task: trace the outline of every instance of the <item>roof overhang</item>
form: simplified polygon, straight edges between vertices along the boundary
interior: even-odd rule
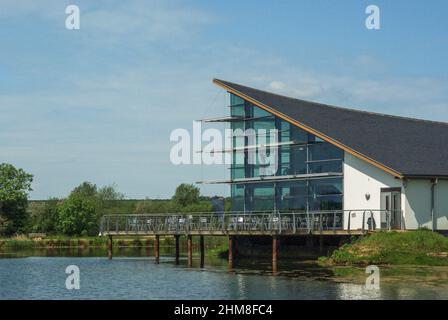
[[[282,113],[275,110],[270,106],[266,105],[247,95],[225,84],[217,79],[213,79],[213,83],[224,89],[229,92],[245,100],[250,102],[260,108],[275,115],[284,120],[318,137],[323,140],[332,144],[354,156],[369,163],[374,166],[397,178],[402,179],[404,178],[403,174],[402,174],[391,168],[353,149],[318,131]]]
[[[437,179],[444,180],[448,180],[448,176],[446,175],[405,175],[404,174],[403,179],[416,179],[432,180]]]

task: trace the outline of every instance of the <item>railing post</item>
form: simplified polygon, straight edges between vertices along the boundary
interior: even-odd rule
[[[333,233],[337,232],[336,231],[336,211],[334,211],[333,214]]]
[[[322,222],[323,218],[323,214],[321,211],[320,215],[319,224],[319,228],[320,234],[322,234],[323,226],[323,220]]]
[[[348,225],[347,227],[349,235],[351,232],[351,211],[349,211],[348,214]]]
[[[282,214],[278,213],[279,227],[279,234],[281,234],[282,230],[282,222],[281,215]]]
[[[127,235],[128,231],[128,226],[129,218],[128,217],[124,218],[126,219],[125,222],[125,232]]]
[[[295,213],[292,214],[293,218],[293,233],[296,234],[296,218]]]
[[[370,212],[371,214],[371,228],[373,232],[374,230],[374,217],[372,209]]]
[[[311,228],[310,215],[308,210],[307,213],[307,225],[308,233],[311,233]]]
[[[365,210],[363,211],[362,224],[362,232],[364,235],[365,225]]]
[[[391,231],[391,218],[392,216],[391,211],[387,211],[388,213],[388,218],[389,216],[388,221],[388,230]]]

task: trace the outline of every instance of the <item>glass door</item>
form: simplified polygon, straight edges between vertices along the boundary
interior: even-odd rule
[[[401,229],[402,225],[401,197],[401,191],[397,188],[381,189],[381,197],[380,204],[382,212],[381,213],[381,229]]]

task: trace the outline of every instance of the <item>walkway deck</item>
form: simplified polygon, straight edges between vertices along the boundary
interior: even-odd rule
[[[262,236],[279,235],[283,236],[318,235],[353,235],[366,233],[367,229],[350,230],[350,220],[347,224],[349,228],[344,228],[344,215],[352,216],[347,212],[339,211],[321,211],[306,213],[230,213],[220,214],[210,213],[188,214],[154,214],[132,215],[107,215],[102,218],[101,224],[100,235],[109,236],[129,236],[134,235],[138,236],[151,235],[202,235],[225,236],[233,235]]]
[[[272,236],[272,256],[273,268],[276,268],[279,243],[279,237],[293,237],[319,235],[322,247],[324,236],[341,236],[362,235],[370,231],[364,228],[366,217],[374,218],[374,213],[370,210],[361,211],[362,217],[362,229],[352,231],[350,221],[353,211],[325,211],[302,213],[227,213],[163,214],[122,215],[104,215],[101,221],[100,236],[108,236],[108,258],[112,258],[112,236],[154,236],[154,254],[157,263],[159,259],[159,236],[174,236],[176,249],[176,262],[179,263],[179,236],[187,236],[188,266],[192,266],[192,236],[200,236],[200,265],[204,266],[204,236],[227,236],[229,247],[229,265],[232,266],[235,253],[235,248],[237,237],[246,236]]]

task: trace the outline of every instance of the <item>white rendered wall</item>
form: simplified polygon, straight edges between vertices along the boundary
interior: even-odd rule
[[[406,229],[416,229],[424,227],[432,230],[431,201],[431,180],[416,180],[408,180],[405,190],[407,200],[405,205],[406,217]],[[435,187],[435,192],[434,199],[435,203],[434,218],[434,226],[435,230],[448,230],[448,180],[439,180],[437,185]]]
[[[439,180],[435,188],[435,228],[438,230],[448,230],[448,180]]]
[[[428,178],[428,180],[408,180],[405,187],[406,199],[404,209],[406,213],[405,225],[406,229],[410,229],[412,230],[424,227],[431,229],[431,182]]]
[[[380,200],[381,188],[402,187],[402,181],[374,166],[344,151],[344,210],[363,210],[367,209],[376,210],[380,210]],[[362,211],[354,211],[351,216],[350,221],[350,229],[362,229]],[[380,216],[379,212],[375,212],[374,218],[379,228]],[[344,228],[348,227],[347,213],[344,217]],[[367,218],[371,216],[369,212],[365,219],[365,227],[367,227]],[[404,193],[402,191],[402,204],[405,200]],[[366,194],[371,195],[368,201],[366,197]]]

